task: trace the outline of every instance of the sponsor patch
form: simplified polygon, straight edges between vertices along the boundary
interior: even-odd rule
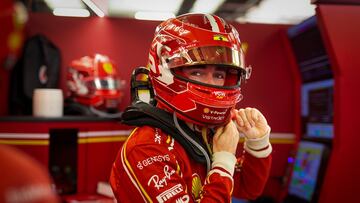
[[[159,203],[162,203],[167,201],[176,195],[184,191],[183,186],[180,184],[178,184],[169,189],[163,192],[156,197],[156,199],[157,199]]]
[[[156,162],[159,162],[170,161],[170,156],[167,154],[163,155],[157,155],[150,157],[147,158],[140,161],[138,161],[137,166],[141,171],[143,168],[148,166]]]
[[[203,118],[207,120],[212,120],[219,121],[224,120],[225,117],[223,116],[216,116],[202,115]]]
[[[204,108],[203,111],[205,113],[209,113],[210,111],[210,109],[208,108]]]
[[[173,137],[171,140],[170,146],[169,144],[168,150],[170,151],[174,149],[174,141],[175,141]]]
[[[159,144],[161,144],[161,135],[159,133],[157,127],[155,130],[155,137],[154,142],[155,142]]]
[[[213,92],[216,98],[219,99],[223,99],[225,96],[225,92],[221,91],[215,91]]]
[[[170,23],[172,24],[168,24],[165,28],[165,30],[167,30],[172,31],[178,33],[181,37],[181,35],[185,35],[189,33],[190,33],[190,31],[185,29],[181,26],[177,26],[177,25]]]
[[[196,173],[195,172],[192,176],[192,194],[195,200],[199,198],[200,197],[200,193],[202,186],[201,180],[199,175]]]
[[[172,175],[176,173],[176,171],[172,169],[170,169],[168,165],[165,165],[163,171],[164,172],[164,176],[161,178],[160,179],[159,175],[155,175],[151,176],[148,182],[148,186],[149,186],[153,185],[155,188],[159,190],[159,189],[165,187],[163,186],[167,186],[167,180],[170,180]]]
[[[179,198],[174,202],[178,203],[188,203],[190,198],[189,197],[188,195],[185,195]]]

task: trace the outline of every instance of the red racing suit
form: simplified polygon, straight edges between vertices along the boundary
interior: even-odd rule
[[[184,148],[173,138],[157,128],[147,126],[143,126],[135,129],[124,144],[122,148],[119,152],[112,168],[110,179],[110,183],[116,198],[120,202],[174,202],[178,203],[187,202],[230,202],[232,193],[236,193],[238,197],[249,199],[253,199],[260,195],[265,185],[269,174],[271,162],[271,146],[266,135],[267,141],[262,140],[254,142],[268,145],[266,147],[262,146],[253,150],[246,146],[246,141],[244,147],[246,151],[243,164],[240,172],[234,172],[234,168],[236,160],[235,156],[227,152],[218,152],[213,155],[211,170],[207,173],[205,164],[201,164],[196,162],[190,158]],[[251,146],[257,146],[253,142]]]

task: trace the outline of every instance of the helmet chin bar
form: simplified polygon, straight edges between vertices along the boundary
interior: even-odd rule
[[[160,104],[160,108],[161,108],[171,113],[176,114],[177,119],[183,120],[190,128],[189,124],[193,125],[194,126],[199,126],[209,128],[213,128],[224,125],[230,120],[231,120],[231,116],[230,114],[222,121],[224,122],[219,123],[203,122],[199,120],[197,120],[187,114],[175,109],[167,103],[162,100],[161,98],[157,97],[158,103],[158,107]]]

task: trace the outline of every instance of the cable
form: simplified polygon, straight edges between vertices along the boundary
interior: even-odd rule
[[[108,113],[98,110],[95,108],[91,106],[90,109],[90,111],[96,115],[100,116],[101,117],[108,118],[112,118],[112,119],[116,118],[120,118],[122,114],[122,112],[116,113]]]
[[[175,126],[185,138],[189,141],[201,151],[205,157],[206,161],[207,170],[207,174],[210,170],[210,165],[211,163],[210,158],[208,154],[205,149],[188,135],[180,126],[177,119],[175,111],[173,114],[173,118]]]

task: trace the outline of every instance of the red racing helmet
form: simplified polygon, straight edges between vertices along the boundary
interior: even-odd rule
[[[229,121],[230,117],[230,111],[242,98],[240,90],[240,84],[249,78],[251,73],[251,67],[246,67],[238,33],[234,27],[226,22],[221,18],[217,16],[208,14],[186,14],[178,17],[170,19],[160,24],[157,28],[150,48],[148,65],[150,69],[149,75],[154,89],[155,97],[160,106],[171,112],[175,112],[180,119],[202,126],[217,126],[222,125]],[[210,65],[214,66],[226,72],[225,82],[222,86],[203,83],[184,76],[183,71],[188,68],[201,67],[205,67]]]
[[[112,111],[116,111],[123,95],[122,88],[123,82],[118,75],[117,70],[113,62],[106,55],[96,54],[92,56],[86,56],[72,61],[68,69],[67,78],[68,96],[74,100],[74,102],[106,112]]]

